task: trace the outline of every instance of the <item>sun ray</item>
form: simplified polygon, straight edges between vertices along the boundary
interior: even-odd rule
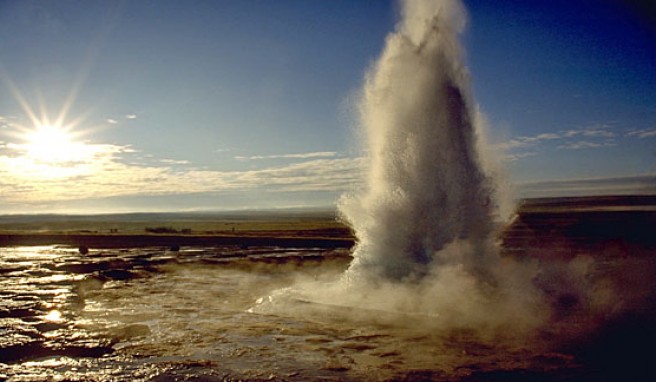
[[[30,105],[23,96],[9,76],[7,74],[2,66],[0,66],[0,77],[5,83],[9,89],[11,93],[13,98],[17,101],[26,115],[35,126],[38,122],[39,124],[39,119],[34,111]]]
[[[88,56],[81,70],[64,101],[56,118],[54,124],[59,125],[63,125],[65,120],[66,120],[69,112],[76,100],[80,90],[88,75],[90,71],[91,63],[94,60]]]

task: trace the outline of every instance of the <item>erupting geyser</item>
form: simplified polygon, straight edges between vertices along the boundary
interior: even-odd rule
[[[402,3],[403,17],[395,32],[389,35],[382,55],[368,73],[359,106],[361,124],[365,131],[368,172],[364,186],[358,194],[344,196],[340,202],[340,211],[359,237],[353,260],[344,275],[335,282],[300,280],[293,287],[278,291],[267,300],[274,304],[260,304],[259,312],[274,309],[299,312],[308,309],[341,306],[348,307],[349,317],[405,327],[410,319],[426,330],[448,330],[455,327],[471,328],[482,334],[503,332],[502,327],[511,321],[513,334],[534,328],[543,321],[545,309],[539,292],[531,283],[536,271],[530,262],[520,264],[508,259],[501,261],[495,241],[494,226],[497,212],[496,184],[488,172],[494,170],[483,159],[480,120],[469,91],[468,78],[458,38],[465,25],[465,9],[457,0],[427,1],[408,1]],[[285,301],[302,301],[302,305],[281,303]]]
[[[477,119],[468,84],[468,74],[463,61],[458,35],[464,28],[466,16],[463,6],[456,0],[435,1],[403,1],[402,6],[403,17],[395,32],[388,36],[383,54],[368,73],[360,106],[361,123],[366,131],[369,165],[366,186],[361,194],[343,199],[340,207],[343,215],[355,229],[358,239],[353,262],[348,272],[359,277],[379,277],[396,280],[420,278],[430,271],[431,264],[440,264],[454,260],[442,249],[456,243],[467,243],[467,254],[458,255],[458,260],[471,272],[484,271],[485,258],[490,252],[490,238],[495,210],[492,180],[483,170],[477,146]]]

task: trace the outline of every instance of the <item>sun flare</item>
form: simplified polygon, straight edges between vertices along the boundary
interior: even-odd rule
[[[60,164],[68,162],[73,162],[79,159],[81,153],[79,151],[81,143],[75,141],[75,137],[68,129],[55,125],[40,125],[26,134],[24,147],[26,155],[32,159],[43,163],[52,164]]]
[[[47,117],[42,120],[33,120],[32,126],[17,126],[12,135],[17,141],[6,144],[7,148],[14,152],[14,156],[4,158],[12,174],[26,180],[65,179],[77,176],[87,175],[97,171],[101,161],[112,155],[112,149],[106,145],[92,144],[81,139],[85,131],[75,129],[73,124],[49,123]]]
[[[46,321],[53,322],[58,322],[63,321],[62,313],[60,311],[56,310],[51,310],[48,314],[43,317]]]

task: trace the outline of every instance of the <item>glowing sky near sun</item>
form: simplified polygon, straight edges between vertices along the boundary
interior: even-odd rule
[[[23,212],[92,212],[332,206],[340,194],[357,187],[364,163],[358,141],[356,101],[367,69],[379,54],[397,19],[398,6],[388,1],[243,1],[66,1],[0,2],[0,214]],[[514,183],[520,196],[563,195],[598,193],[656,192],[656,56],[654,19],[640,2],[576,1],[518,2],[468,0],[469,24],[463,40],[476,101],[488,120],[491,140],[507,159],[509,181]]]

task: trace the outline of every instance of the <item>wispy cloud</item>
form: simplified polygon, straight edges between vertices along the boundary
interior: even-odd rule
[[[38,162],[20,152],[18,145],[0,148],[0,175],[2,190],[0,202],[10,204],[66,201],[127,196],[150,196],[232,191],[281,192],[340,192],[349,190],[360,182],[364,160],[357,158],[337,158],[335,153],[329,152],[321,153],[287,154],[280,157],[298,159],[295,163],[254,170],[240,171],[221,171],[195,168],[186,160],[147,158],[134,154],[135,150],[128,146],[102,145],[88,145],[87,149],[94,154],[74,162],[52,165]]]
[[[274,168],[238,173],[233,173],[236,177],[236,183],[243,187],[264,186],[267,191],[346,191],[361,181],[364,167],[362,158],[336,158],[332,159],[317,159]]]
[[[529,147],[534,146],[543,141],[562,139],[563,138],[561,135],[554,133],[544,133],[539,135],[531,136],[522,136],[514,138],[507,142],[501,145],[504,149],[513,149]]]
[[[574,142],[568,142],[564,144],[557,146],[557,149],[561,150],[564,149],[571,150],[590,149],[616,146],[616,144],[612,142],[606,142],[598,143],[600,142],[582,141],[578,141]]]
[[[0,129],[6,129],[12,127],[11,118],[6,116],[0,115]]]
[[[505,155],[505,159],[508,161],[513,162],[519,160],[523,158],[529,157],[537,155],[537,152],[523,152],[521,153],[512,153]]]
[[[108,116],[105,120],[105,122],[113,125],[120,124],[123,122],[128,121],[135,120],[138,118],[137,114],[133,113],[128,113],[128,114],[117,116],[118,115]]]
[[[68,154],[64,157],[60,157],[55,161],[48,161],[46,157],[35,156],[30,147],[26,144],[8,143],[0,147],[0,175],[4,177],[11,182],[23,182],[28,184],[35,180],[49,182],[66,181],[72,178],[88,175],[98,171],[121,155],[133,152],[130,146],[122,146],[106,144],[88,144],[76,142],[67,143],[66,149]]]
[[[626,136],[633,137],[637,137],[641,139],[656,137],[656,128],[649,128],[647,129],[633,130],[628,132]]]
[[[560,134],[562,137],[569,138],[580,136],[592,138],[592,137],[601,138],[612,138],[618,135],[612,130],[612,126],[609,124],[599,124],[580,129],[576,129],[564,131],[561,131]]]
[[[321,158],[325,158],[336,157],[338,154],[335,152],[309,152],[305,153],[285,154],[259,156],[235,156],[234,159],[242,161],[253,160],[258,160],[281,159],[302,159]]]
[[[563,179],[543,181],[519,183],[517,186],[522,197],[544,197],[567,196],[581,196],[635,194],[656,194],[656,175],[648,174],[643,174],[639,175],[618,177],[606,177],[579,179]]]
[[[501,145],[504,149],[513,149],[531,147],[547,141],[560,141],[570,139],[576,137],[599,138],[613,138],[617,136],[617,134],[611,130],[610,125],[595,125],[588,127],[579,129],[563,130],[552,133],[543,133],[532,136],[519,136]]]
[[[528,157],[534,156],[545,150],[551,149],[564,150],[595,149],[614,146],[616,145],[615,140],[618,134],[613,129],[611,124],[597,124],[583,128],[566,130],[560,130],[556,132],[544,133],[531,136],[521,136],[515,137],[499,145],[502,150],[506,151],[506,158],[510,161],[516,161]]]
[[[176,165],[182,165],[189,164],[191,163],[187,160],[183,160],[165,159],[160,159],[159,161],[160,163]]]

